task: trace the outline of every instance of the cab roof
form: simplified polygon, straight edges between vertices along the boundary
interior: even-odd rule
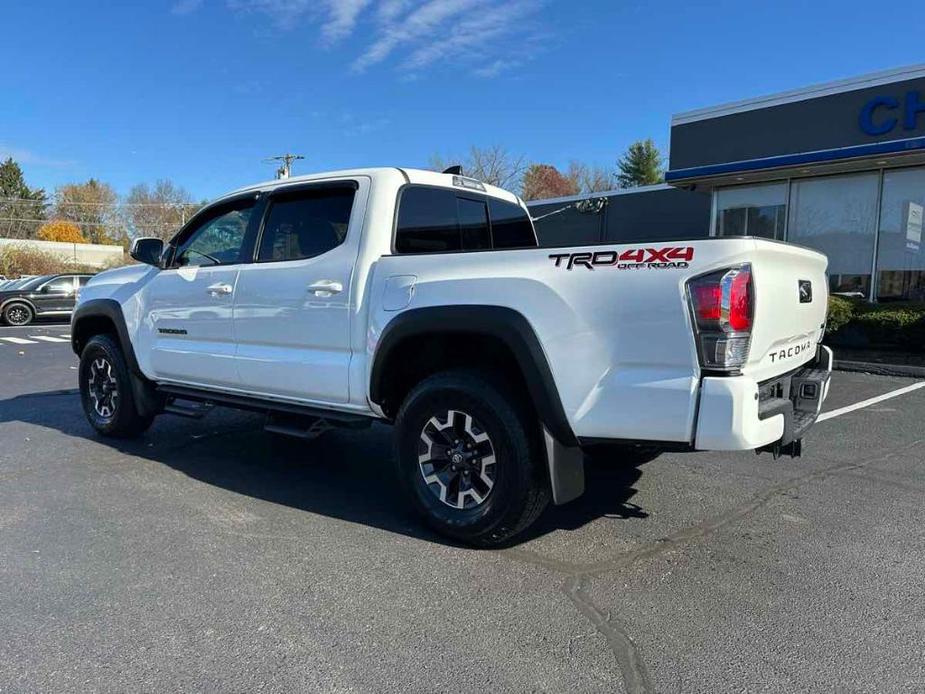
[[[514,194],[501,188],[480,182],[472,178],[419,169],[392,167],[374,167],[323,172],[268,181],[243,187],[219,197],[215,201],[253,191],[267,191],[290,185],[341,178],[364,176],[372,178],[387,176],[393,176],[397,173],[404,177],[407,183],[443,187],[459,190],[470,190],[506,200],[522,206],[521,200]],[[471,187],[465,183],[477,183],[480,189]]]

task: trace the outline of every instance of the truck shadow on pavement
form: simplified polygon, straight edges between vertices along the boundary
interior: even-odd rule
[[[365,430],[334,430],[315,440],[307,441],[265,433],[261,416],[217,408],[202,421],[169,416],[159,417],[147,434],[136,440],[104,439],[94,433],[84,419],[77,390],[21,395],[0,402],[0,432],[18,422],[47,430],[28,434],[29,442],[21,445],[10,432],[2,436],[10,446],[6,453],[15,459],[17,446],[27,446],[30,457],[64,458],[74,465],[138,465],[138,458],[164,465],[201,482],[275,504],[440,543],[450,544],[425,527],[404,503],[393,469],[390,427],[378,423]],[[551,506],[518,544],[558,530],[575,530],[598,518],[645,519],[649,514],[629,500],[637,493],[633,485],[642,475],[640,468],[616,463],[612,465],[586,464],[586,494],[566,506]]]

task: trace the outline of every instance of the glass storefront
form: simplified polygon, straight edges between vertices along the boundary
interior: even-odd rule
[[[909,300],[925,301],[925,252],[922,248],[923,220],[925,216],[925,167],[799,179],[776,183],[730,187],[717,190],[715,196],[714,235],[748,235],[785,240],[819,250],[829,257],[830,292],[883,301]],[[877,283],[872,297],[872,272],[876,256]]]
[[[792,180],[787,240],[819,250],[829,257],[830,291],[869,298],[877,217],[879,173],[865,173],[852,175]]]
[[[734,187],[718,190],[716,194],[717,224],[717,235],[745,235],[776,239],[784,239],[787,202],[787,183],[772,183],[762,185]]]
[[[925,168],[885,171],[883,175],[883,190],[881,208],[878,256],[878,282],[877,297],[880,301],[903,300],[925,301],[925,253],[922,248],[923,214],[925,207]]]

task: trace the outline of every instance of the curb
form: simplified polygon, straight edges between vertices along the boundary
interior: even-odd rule
[[[917,378],[925,378],[925,367],[896,364],[889,364],[869,362],[849,361],[835,359],[833,368],[840,371],[870,373],[876,375],[910,377]]]

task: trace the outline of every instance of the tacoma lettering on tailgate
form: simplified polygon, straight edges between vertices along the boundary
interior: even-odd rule
[[[769,353],[772,363],[797,356],[804,353],[812,348],[812,341],[810,340],[805,341],[805,342],[782,349],[773,351]]]

